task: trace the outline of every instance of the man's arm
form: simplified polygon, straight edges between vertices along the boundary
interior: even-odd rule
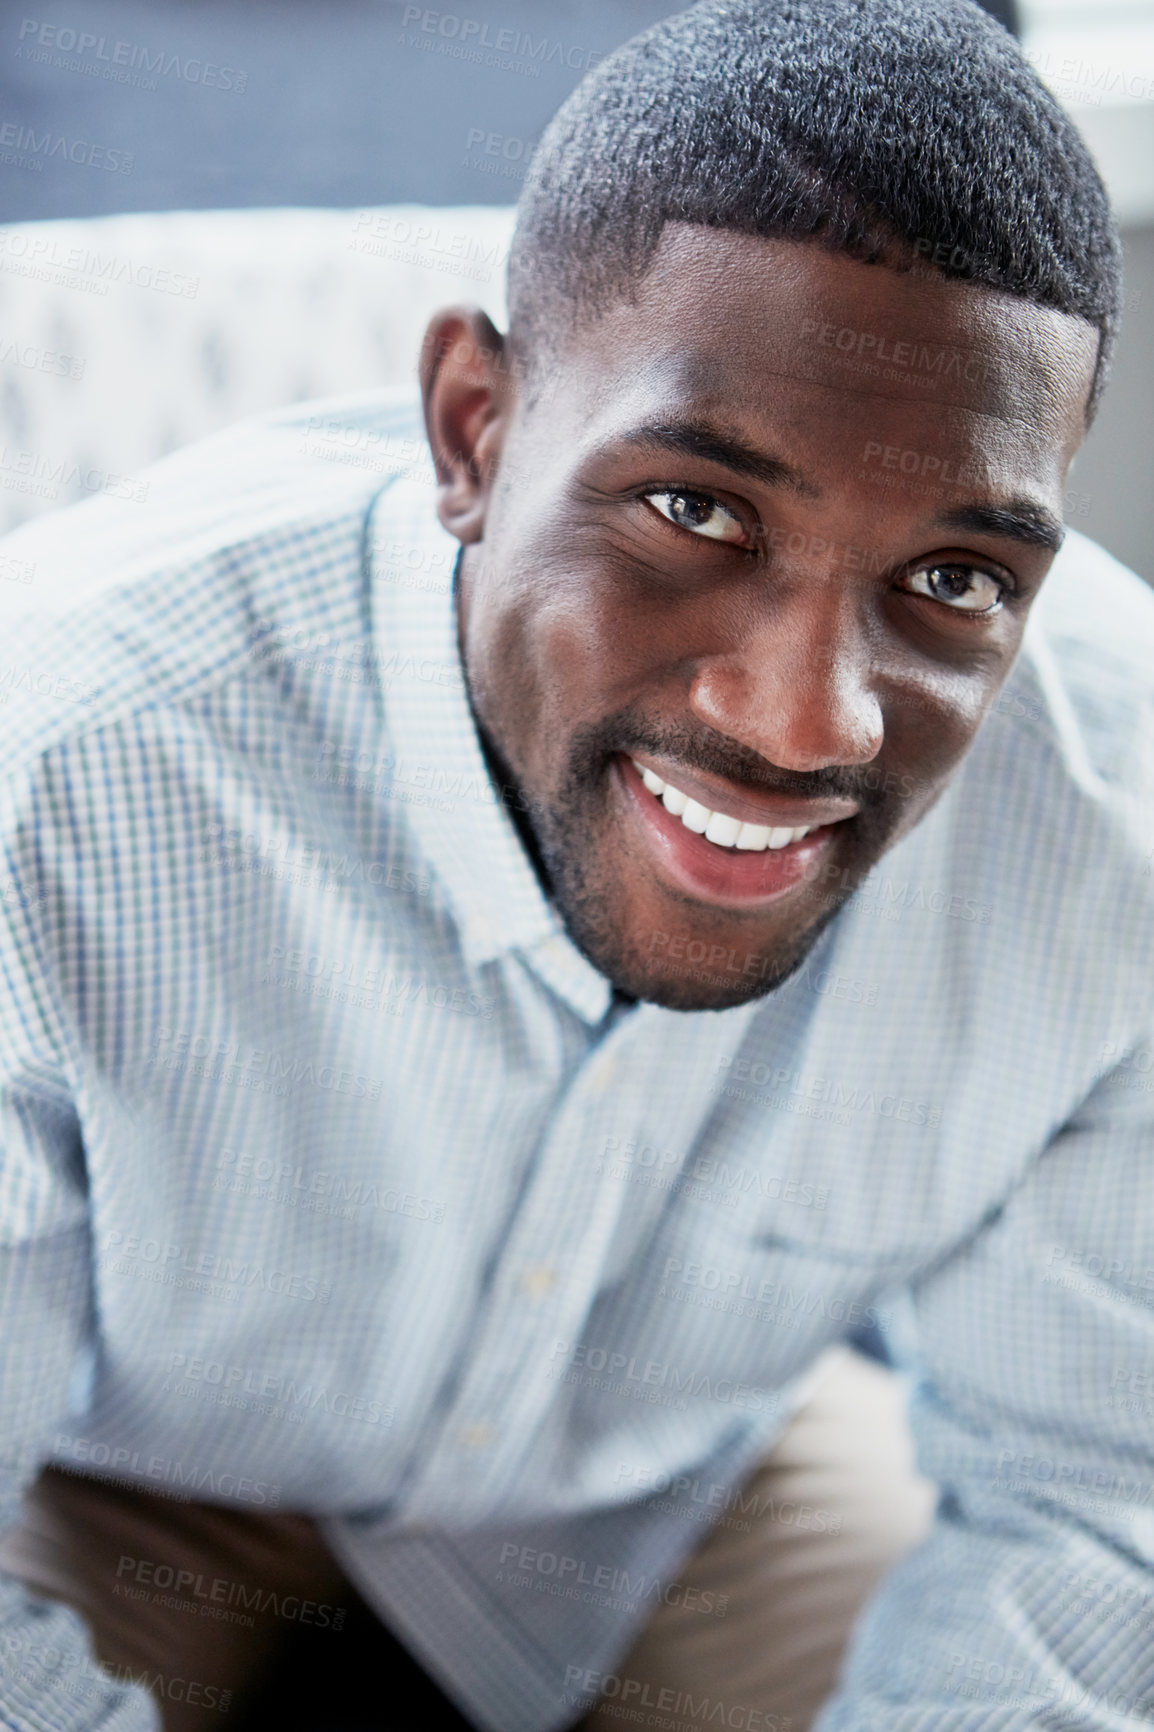
[[[1103,1732],[1149,1726],[1154,1707],[1154,1081],[1133,1053],[1095,1091],[1052,1143],[999,1216],[914,1293],[923,1381],[912,1410],[921,1468],[943,1488],[938,1517],[928,1541],[896,1570],[861,1619],[839,1693],[817,1722],[821,1732],[952,1732],[1043,1727]]]
[[[51,991],[38,966],[35,935],[18,896],[0,905],[0,1534],[19,1518],[21,1497],[60,1430],[69,1430],[69,1390],[90,1328],[90,1236],[79,1127],[53,1055]],[[18,1582],[0,1571],[0,1724],[17,1732],[151,1732],[160,1722],[153,1700],[143,1689],[122,1686],[100,1672],[83,1620],[62,1605],[32,1599]]]

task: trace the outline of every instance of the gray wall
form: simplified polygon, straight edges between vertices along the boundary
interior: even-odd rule
[[[53,0],[53,6],[0,7],[0,145],[0,222],[134,210],[295,205],[351,206],[411,199],[437,204],[514,202],[533,141],[587,66],[653,20],[681,8],[661,0],[449,0],[418,9],[399,0]],[[1154,232],[1145,228],[1127,234],[1128,301],[1111,389],[1070,483],[1070,523],[1090,533],[1154,583]],[[11,145],[31,137],[64,139],[82,158]]]
[[[0,221],[140,210],[288,205],[358,205],[410,201],[447,204],[514,202],[526,151],[588,66],[652,22],[682,8],[665,0],[441,0],[417,7],[400,0],[51,0],[0,5],[0,119],[131,154],[131,167],[112,170],[50,156],[36,168],[0,162]],[[491,155],[469,140],[498,133],[512,154]],[[98,39],[77,52],[80,34]]]
[[[1154,584],[1154,227],[1125,231],[1126,302],[1112,374],[1099,416],[1071,472],[1067,509],[1069,525],[1090,535]]]

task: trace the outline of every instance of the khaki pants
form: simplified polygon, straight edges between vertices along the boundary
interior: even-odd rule
[[[716,1726],[718,1702],[727,1725],[734,1709],[757,1710],[785,1732],[803,1732],[836,1684],[842,1653],[855,1617],[876,1582],[927,1530],[935,1496],[913,1470],[900,1388],[894,1376],[844,1349],[825,1354],[811,1395],[747,1488],[740,1522],[716,1526],[681,1570],[678,1604],[661,1604],[615,1672],[613,1685],[584,1723],[587,1732],[611,1732],[673,1717],[694,1727],[683,1700],[689,1694]],[[165,1732],[201,1732],[230,1723],[219,1716],[220,1691],[231,1691],[238,1711],[286,1645],[284,1614],[230,1613],[229,1590],[211,1584],[258,1583],[313,1622],[340,1622],[340,1607],[357,1598],[308,1517],[287,1514],[259,1516],[158,1497],[47,1469],[26,1498],[22,1524],[0,1540],[0,1565],[41,1596],[70,1603],[88,1619],[100,1660],[119,1674],[156,1673]],[[217,1593],[222,1615],[203,1613]]]

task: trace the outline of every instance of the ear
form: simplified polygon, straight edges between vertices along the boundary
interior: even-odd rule
[[[505,340],[482,310],[455,306],[435,315],[427,330],[421,354],[420,375],[426,428],[438,481],[438,515],[443,527],[465,545],[481,540],[493,479],[515,400],[514,384],[507,362]]]

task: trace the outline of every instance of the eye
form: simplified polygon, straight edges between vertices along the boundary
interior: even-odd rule
[[[711,495],[680,489],[646,494],[645,498],[662,516],[679,528],[705,538],[748,546],[749,540],[741,518]]]
[[[906,573],[903,586],[910,592],[936,601],[955,611],[977,615],[991,615],[999,611],[1009,585],[983,569],[962,563],[943,563],[927,563]]]

